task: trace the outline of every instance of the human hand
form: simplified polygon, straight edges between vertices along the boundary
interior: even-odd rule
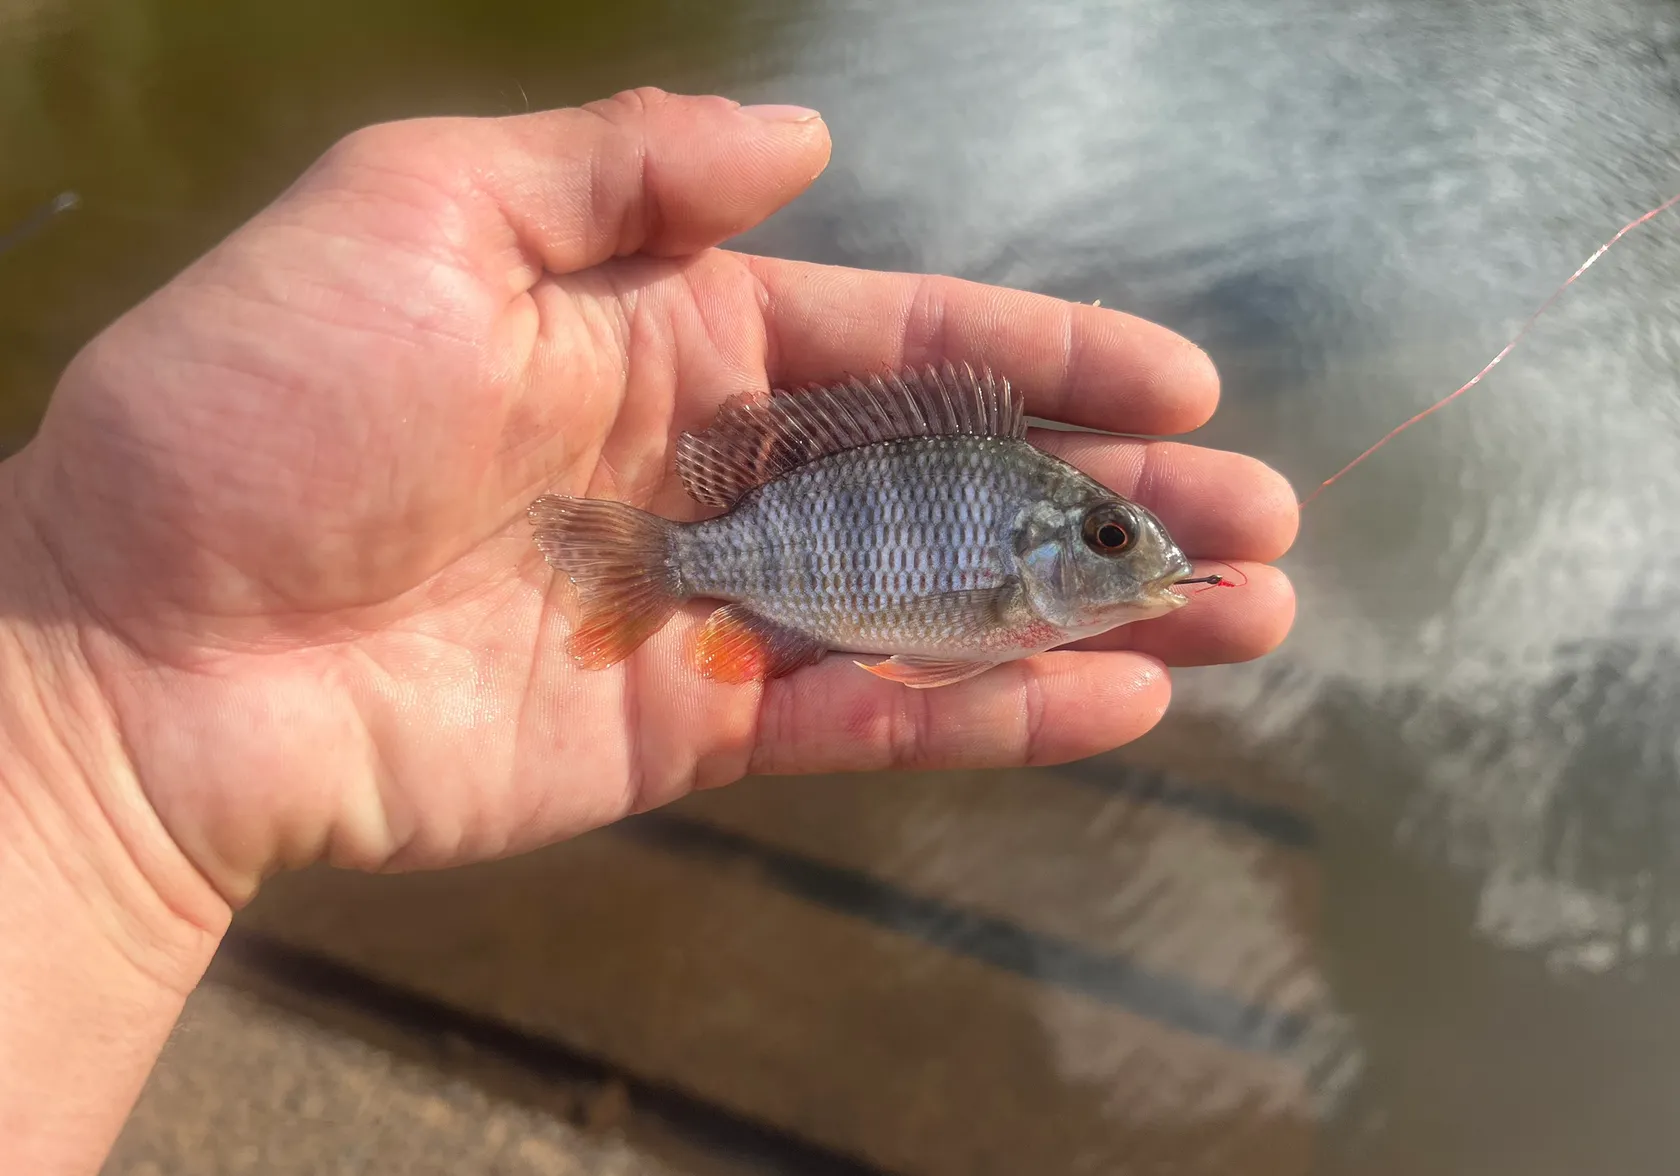
[[[684,652],[705,606],[683,614],[618,667],[581,671],[565,656],[569,595],[536,553],[524,508],[544,491],[621,499],[675,519],[697,516],[672,473],[676,437],[703,426],[731,393],[946,359],[994,368],[1025,390],[1029,414],[1112,431],[1165,435],[1201,424],[1217,401],[1216,377],[1203,354],[1166,330],[1116,312],[938,278],[860,272],[746,256],[713,247],[795,198],[825,166],[830,142],[814,115],[639,91],[583,108],[494,120],[428,120],[375,127],[347,138],[270,207],[91,343],[66,372],[35,442],[5,467],[25,550],[51,570],[75,662],[123,754],[115,810],[145,842],[151,811],[192,869],[176,869],[148,842],[153,883],[245,901],[266,871],[322,858],[371,870],[440,866],[532,848],[749,773],[1044,763],[1091,755],[1143,734],[1167,706],[1166,665],[1246,660],[1281,641],[1294,607],[1285,578],[1268,567],[1295,535],[1295,499],[1281,479],[1251,459],[1174,444],[1052,432],[1034,440],[1156,511],[1189,554],[1232,562],[1248,577],[1241,591],[1203,593],[1190,607],[936,691],[910,691],[834,658],[763,686],[720,685],[693,672]]]

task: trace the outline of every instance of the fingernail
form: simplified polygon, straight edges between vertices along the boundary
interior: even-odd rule
[[[741,107],[741,112],[764,121],[794,123],[810,122],[821,117],[818,111],[795,105],[762,104]]]

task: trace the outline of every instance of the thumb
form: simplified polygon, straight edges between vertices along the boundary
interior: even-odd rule
[[[817,112],[797,107],[744,107],[726,98],[680,96],[645,87],[580,107],[478,122],[459,147],[479,189],[494,198],[520,242],[550,273],[570,273],[630,253],[676,256],[696,252],[755,226],[804,191],[826,166],[831,148],[827,130]]]

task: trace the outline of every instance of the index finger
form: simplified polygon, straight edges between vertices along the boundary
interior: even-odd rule
[[[1161,326],[1122,312],[947,277],[876,272],[759,257],[742,257],[761,285],[767,341],[766,365],[772,382],[782,386],[829,380],[846,373],[862,375],[903,366],[949,361],[987,367],[1023,390],[1029,415],[1105,431],[1157,435],[1185,432],[1204,424],[1218,404],[1219,380],[1210,358],[1190,341]]]

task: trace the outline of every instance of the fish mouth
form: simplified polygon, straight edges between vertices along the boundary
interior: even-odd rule
[[[1187,564],[1182,564],[1172,572],[1156,580],[1151,586],[1152,594],[1177,605],[1189,602],[1190,595],[1176,590],[1182,587],[1196,585],[1213,585],[1220,582],[1221,577],[1214,575],[1197,577],[1190,575],[1193,569]]]
[[[1169,610],[1179,607],[1189,602],[1190,596],[1175,589],[1183,582],[1182,573],[1167,577],[1163,577],[1149,584],[1145,591],[1145,597],[1157,607],[1164,607]]]

